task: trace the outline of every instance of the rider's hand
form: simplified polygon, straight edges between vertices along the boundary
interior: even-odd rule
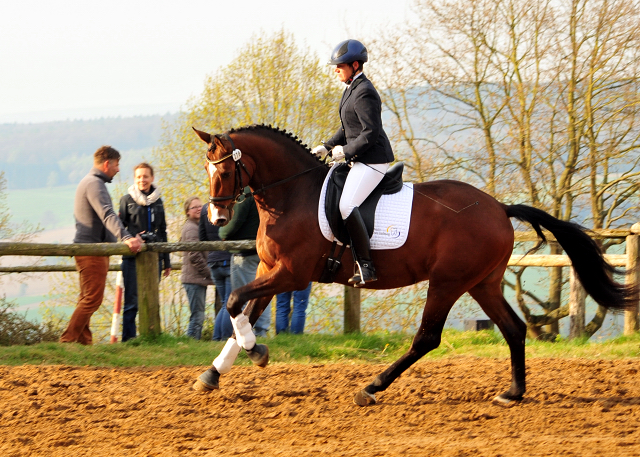
[[[345,155],[343,150],[343,146],[339,145],[333,148],[332,153],[332,157],[335,162],[339,162],[345,158]]]
[[[322,145],[314,147],[311,152],[315,155],[321,159],[323,159],[328,155],[328,151],[326,147],[323,145]]]

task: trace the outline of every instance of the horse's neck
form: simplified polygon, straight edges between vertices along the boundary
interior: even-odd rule
[[[258,193],[255,198],[269,208],[290,209],[298,205],[308,205],[311,198],[315,195],[319,195],[321,185],[327,171],[324,167],[320,167],[321,163],[315,160],[307,160],[300,157],[288,156],[286,151],[281,151],[268,154],[257,154],[253,157],[255,168],[252,178],[249,184],[253,191]],[[265,192],[260,190],[266,188]]]

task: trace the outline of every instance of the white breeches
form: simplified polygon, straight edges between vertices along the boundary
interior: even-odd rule
[[[390,165],[389,163],[377,164],[367,164],[355,162],[348,174],[340,201],[339,208],[343,221],[350,215],[354,207],[359,207],[380,182],[383,178]]]

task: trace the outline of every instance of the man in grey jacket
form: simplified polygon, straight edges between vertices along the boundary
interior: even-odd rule
[[[76,191],[74,206],[74,216],[76,220],[76,233],[73,243],[95,243],[114,242],[118,239],[122,240],[134,254],[139,252],[143,242],[139,235],[133,237],[125,228],[115,212],[106,186],[119,171],[120,152],[109,146],[103,146],[94,153],[94,167],[80,182]],[[92,344],[92,335],[89,327],[92,314],[100,307],[103,299],[109,263],[108,256],[76,256],[75,260],[80,280],[80,293],[78,303],[59,342],[76,342],[87,345]]]

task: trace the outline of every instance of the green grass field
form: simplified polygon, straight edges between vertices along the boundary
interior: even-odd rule
[[[15,224],[20,224],[26,221],[32,224],[39,224],[46,229],[52,229],[74,225],[73,207],[76,185],[67,185],[58,187],[31,189],[21,189],[11,190],[7,195],[7,202],[11,212],[11,221]]]
[[[162,335],[155,339],[138,338],[123,344],[103,344],[88,346],[73,344],[45,343],[29,346],[0,347],[0,365],[46,364],[107,367],[209,365],[223,347],[224,342],[199,341]],[[284,334],[258,341],[268,345],[270,350],[270,363],[361,363],[388,364],[400,357],[409,347],[413,336],[401,334],[379,334],[337,335],[292,335]],[[534,342],[528,341],[526,348],[527,357],[609,359],[640,358],[640,333],[629,337],[621,337],[603,342],[596,343],[585,341]],[[480,357],[503,358],[509,357],[509,350],[500,334],[491,331],[465,332],[454,330],[445,330],[440,347],[426,355],[424,359],[439,359],[453,357]],[[236,364],[249,365],[250,361],[242,352]]]

